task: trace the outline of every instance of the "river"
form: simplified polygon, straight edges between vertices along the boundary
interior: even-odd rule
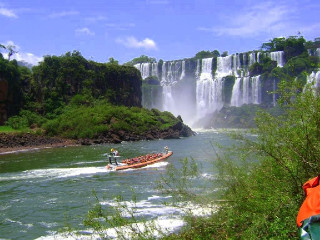
[[[180,228],[183,223],[181,219],[181,213],[179,209],[163,205],[163,201],[169,200],[172,196],[163,194],[155,188],[155,183],[165,171],[169,164],[177,165],[180,160],[187,157],[193,158],[202,165],[202,170],[200,180],[214,179],[215,170],[212,166],[215,154],[211,143],[216,142],[223,145],[229,145],[233,142],[224,132],[212,131],[201,131],[195,136],[179,139],[132,142],[125,142],[121,144],[96,145],[92,146],[79,146],[47,149],[25,152],[19,152],[0,156],[0,239],[57,239],[63,227],[70,226],[76,230],[86,231],[83,221],[94,201],[94,190],[100,199],[102,206],[115,205],[115,196],[119,194],[123,197],[124,201],[130,201],[132,197],[131,187],[137,196],[137,214],[148,219],[158,219],[164,225],[174,231]],[[116,148],[122,157],[130,157],[147,154],[154,151],[161,152],[166,145],[174,154],[166,161],[139,169],[114,172],[108,171],[105,167],[107,163],[105,153],[110,151],[110,148]]]

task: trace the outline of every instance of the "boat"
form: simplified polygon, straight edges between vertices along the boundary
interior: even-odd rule
[[[118,162],[119,156],[109,156],[109,161],[110,163],[105,167],[109,170],[114,170],[116,171],[130,169],[135,168],[139,168],[159,162],[164,160],[171,156],[174,153],[171,151],[167,151],[164,153],[154,153],[128,159],[123,160],[122,162]]]

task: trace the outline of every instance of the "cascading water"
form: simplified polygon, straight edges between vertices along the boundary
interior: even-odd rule
[[[307,77],[307,83],[312,85],[314,89],[315,88],[319,88],[320,86],[320,71],[314,72],[314,71],[309,75]]]
[[[256,63],[256,57],[255,52],[253,52],[249,54],[249,66],[254,65],[252,64]]]
[[[235,79],[235,83],[233,87],[232,95],[231,100],[231,106],[239,107],[240,106],[243,104],[242,97],[242,89],[241,91],[242,83],[242,78],[239,77]]]
[[[135,64],[134,67],[138,69],[141,73],[142,80],[143,79],[147,79],[146,78],[151,76],[150,71],[151,63],[137,63],[139,64]]]
[[[159,78],[158,71],[158,63],[152,63],[152,76],[157,76],[155,77]]]
[[[207,110],[210,109],[210,105],[212,102],[212,87],[213,83],[212,72],[212,58],[205,58],[207,59],[202,59],[202,70],[196,85],[196,96],[197,110],[198,116],[204,116]]]
[[[167,74],[166,76],[167,73],[166,68],[167,70],[166,63],[167,62],[163,62],[162,67],[162,77],[161,82],[162,86],[164,82],[165,83],[167,80]]]
[[[185,79],[185,62],[183,59],[182,64],[182,70],[180,78],[181,81],[184,77]]]
[[[179,81],[183,79],[185,75],[185,61],[170,61],[168,62],[163,62],[162,69],[162,77],[161,81],[163,102],[163,110],[169,111],[173,113],[178,115],[179,113],[179,107],[177,104],[178,100],[174,93],[174,87],[177,83]]]
[[[214,111],[220,110],[223,106],[223,96],[222,92],[223,88],[223,77],[227,76],[232,74],[232,67],[231,69],[233,57],[231,55],[226,57],[217,57],[217,70],[214,79],[212,73],[212,62],[213,58],[202,59],[202,68],[201,73],[196,85],[196,99],[197,111],[198,117],[204,117],[206,114],[216,112]]]
[[[279,67],[283,67],[284,65],[284,52],[282,51],[278,51],[274,52],[271,52],[270,55],[271,60],[278,62],[277,63],[278,68]]]
[[[248,77],[250,76],[236,78],[232,93],[231,102],[231,106],[241,107],[244,104],[260,104],[261,102],[261,90],[260,75],[257,76],[252,77]]]
[[[222,57],[218,57],[217,60],[217,68],[216,77],[224,77],[228,75],[232,75],[232,69],[231,67],[232,63],[233,55],[229,55],[231,56]],[[212,72],[212,69],[211,70]]]
[[[195,74],[197,80],[200,76],[200,67],[201,69],[200,63],[200,59],[197,59],[196,71]]]
[[[175,113],[174,102],[174,100],[172,92],[172,86],[167,85],[163,85],[163,110],[168,111]]]
[[[256,76],[255,76],[251,78],[252,80],[252,99],[251,103],[256,104],[261,104],[261,88],[260,75]]]

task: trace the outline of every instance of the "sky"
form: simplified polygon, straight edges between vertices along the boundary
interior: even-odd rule
[[[143,55],[166,61],[192,57],[198,52],[202,50],[236,53],[259,49],[263,42],[267,42],[275,37],[286,37],[300,34],[310,41],[320,36],[320,0],[271,0],[267,1],[253,0],[49,0],[0,0],[0,44],[7,46],[13,44],[18,52],[11,57],[36,65],[46,55],[61,56],[67,52],[78,51],[87,59],[99,62],[108,62],[111,57],[121,64]],[[6,57],[6,53],[2,48],[1,53]]]

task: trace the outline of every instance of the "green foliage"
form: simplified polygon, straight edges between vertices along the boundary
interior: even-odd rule
[[[221,57],[224,57],[228,56],[228,51],[224,51],[221,55]]]
[[[4,93],[1,93],[2,97],[5,96],[3,103],[6,104],[6,108],[9,109],[7,113],[9,117],[19,113],[22,103],[23,105],[24,91],[23,93],[25,81],[27,81],[31,74],[29,70],[24,67],[19,67],[16,60],[9,61],[3,58],[0,58],[0,80],[6,82],[8,87],[7,89],[4,89]]]
[[[293,57],[288,61],[284,67],[284,71],[289,75],[292,76],[296,76],[305,71],[310,73],[313,70],[317,68],[317,64],[319,63],[319,59],[317,58],[311,57],[306,53],[297,57]]]
[[[6,121],[7,126],[9,126],[16,130],[18,129],[22,129],[27,127],[28,125],[27,119],[17,116],[13,116],[9,118],[7,122]]]
[[[263,43],[260,49],[264,49],[266,51],[284,51],[287,60],[291,59],[293,57],[298,56],[307,51],[305,45],[306,41],[303,37],[291,36],[287,38],[281,37],[283,38],[275,38],[271,40],[267,43]]]
[[[53,136],[58,135],[70,138],[94,138],[105,134],[109,131],[123,131],[128,132],[143,133],[149,130],[155,130],[159,129],[164,130],[176,124],[179,120],[172,115],[171,113],[167,112],[160,113],[141,108],[135,107],[130,108],[123,106],[115,106],[103,101],[95,101],[94,104],[87,106],[88,105],[75,104],[71,105],[64,109],[63,113],[56,118],[48,121],[44,126],[47,134]],[[80,95],[76,99],[81,98]]]
[[[138,63],[144,63],[148,62],[153,63],[151,62],[156,62],[156,59],[151,57],[149,57],[145,55],[141,55],[140,57],[135,58],[132,60],[126,63],[128,65],[134,65]]]
[[[0,133],[6,133],[17,132],[17,129],[15,129],[9,126],[0,126]]]
[[[23,111],[20,111],[19,115],[14,116],[10,117],[6,123],[6,125],[11,127],[14,129],[21,129],[29,127],[33,128],[35,127],[39,127],[46,122],[46,119],[37,113],[26,110],[21,110]]]
[[[110,57],[110,62],[106,64],[96,63],[92,61],[88,61],[82,57],[80,52],[75,51],[71,53],[69,52],[59,57],[55,56],[46,56],[43,61],[37,66],[33,68],[33,77],[31,94],[33,98],[29,100],[42,104],[41,113],[57,115],[62,107],[71,101],[72,97],[79,94],[87,96],[89,100],[103,96],[110,103],[129,106],[140,106],[141,102],[141,78],[139,72],[134,67],[118,65],[116,60]]]

